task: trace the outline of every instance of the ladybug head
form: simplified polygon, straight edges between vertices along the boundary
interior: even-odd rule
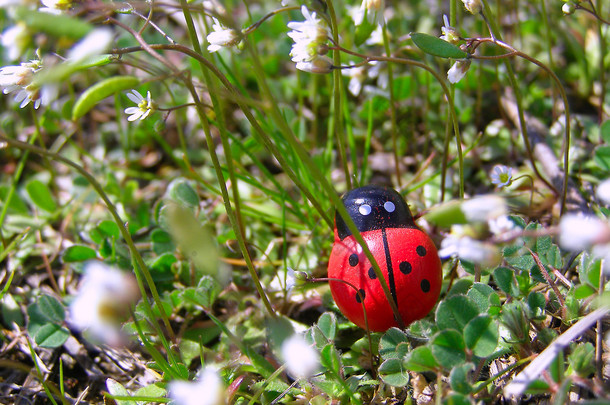
[[[404,199],[399,193],[392,189],[384,186],[372,185],[366,186],[354,189],[344,194],[342,200],[349,214],[359,231],[363,232],[385,228],[417,228],[414,222],[410,211]],[[338,236],[341,240],[352,234],[338,211],[335,216],[335,222]]]

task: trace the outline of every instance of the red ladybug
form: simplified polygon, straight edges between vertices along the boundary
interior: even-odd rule
[[[416,226],[407,204],[399,193],[388,187],[371,185],[350,190],[341,198],[346,208],[379,265],[398,308],[405,325],[422,318],[433,308],[440,294],[442,279],[441,263],[435,245],[427,235]],[[366,328],[361,300],[363,296],[367,315],[369,330],[374,331],[383,331],[398,325],[378,279],[370,263],[338,212],[335,216],[334,244],[330,257],[328,271],[328,277],[344,280],[354,285],[359,290],[360,296],[352,287],[337,281],[330,281],[330,287],[334,300],[343,314],[351,321],[362,328]]]

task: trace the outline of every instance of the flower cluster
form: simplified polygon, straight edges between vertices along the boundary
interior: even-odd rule
[[[303,71],[314,73],[327,73],[331,71],[333,67],[332,61],[326,55],[328,48],[327,43],[329,36],[329,29],[325,22],[318,18],[315,12],[310,13],[306,6],[302,6],[301,11],[306,20],[302,22],[293,21],[288,23],[288,27],[292,30],[287,34],[294,42],[290,54],[293,62],[296,62],[296,68]]]
[[[235,30],[226,28],[216,19],[213,20],[212,30],[207,36],[207,41],[211,44],[207,47],[209,52],[215,52],[225,47],[232,47],[238,45],[240,41],[239,35]]]
[[[33,80],[35,73],[42,69],[42,62],[39,60],[32,60],[29,62],[25,62],[15,66],[7,66],[0,68],[0,84],[3,94],[15,93],[14,100],[20,104],[20,108],[23,108],[31,102],[36,110],[40,107],[42,100],[40,93],[40,88]]]

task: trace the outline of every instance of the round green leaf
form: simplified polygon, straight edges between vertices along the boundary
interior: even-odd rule
[[[385,383],[391,386],[398,387],[403,387],[407,385],[409,381],[409,376],[408,371],[404,368],[402,360],[394,358],[395,359],[389,359],[384,361],[379,368],[379,375]]]
[[[508,294],[512,294],[513,276],[513,270],[505,267],[499,267],[494,270],[493,275],[494,280],[500,289],[504,292]]]
[[[432,353],[439,364],[447,368],[451,368],[464,362],[465,360],[465,345],[461,333],[455,330],[445,330],[440,332],[433,338],[431,347]]]
[[[479,312],[485,312],[489,307],[489,296],[493,293],[493,289],[489,285],[481,283],[474,283],[470,290],[468,291],[467,295],[475,304],[479,310]]]
[[[499,333],[498,323],[487,315],[481,315],[469,321],[464,330],[464,339],[467,347],[472,350],[475,355],[479,357],[487,357],[493,353],[498,343]]]
[[[97,228],[105,236],[113,238],[118,239],[120,235],[120,231],[119,228],[115,222],[110,220],[104,220],[99,223]]]
[[[176,179],[169,184],[167,192],[167,196],[171,199],[175,201],[183,204],[189,207],[197,207],[199,204],[199,198],[196,192],[187,180],[183,179]]]
[[[406,357],[404,361],[404,367],[409,370],[416,372],[435,371],[438,366],[438,364],[435,358],[432,353],[431,349],[427,346],[420,346],[411,351]]]
[[[72,262],[80,262],[93,259],[97,256],[95,250],[87,246],[81,245],[72,245],[65,250],[63,256],[63,261],[67,263]]]
[[[396,358],[401,358],[405,354],[401,348],[400,352],[397,350],[400,345],[408,343],[407,335],[398,328],[390,328],[381,338],[379,344],[379,353],[383,359]]]
[[[452,389],[457,392],[463,394],[470,394],[473,388],[469,380],[469,373],[475,366],[471,363],[467,363],[462,365],[454,367],[450,374],[450,384]]]
[[[336,335],[337,323],[337,319],[335,314],[330,312],[325,312],[319,317],[317,325],[326,338],[330,341],[334,341]]]
[[[337,350],[333,344],[327,344],[322,350],[320,355],[320,359],[322,366],[329,370],[332,370],[335,374],[339,375],[341,367],[341,361]]]
[[[605,146],[600,146],[595,149],[594,156],[594,160],[598,166],[602,169],[606,171],[610,171],[610,146],[603,145]]]
[[[457,46],[439,38],[425,33],[411,33],[411,37],[416,46],[425,52],[434,56],[457,59],[464,59],[468,57],[468,53],[464,52]]]
[[[115,77],[109,78],[99,82],[86,90],[78,99],[74,105],[72,112],[72,119],[75,120],[83,116],[95,105],[102,100],[110,95],[136,87],[140,83],[138,78],[131,76],[119,76]]]
[[[59,325],[51,323],[47,323],[36,330],[36,332],[33,336],[35,343],[41,347],[48,348],[55,348],[60,346],[64,344],[70,335],[70,332],[65,328]]]
[[[26,186],[26,189],[30,198],[34,204],[43,210],[49,212],[54,212],[57,207],[51,192],[47,185],[38,180],[35,179],[28,182]]]
[[[62,304],[55,298],[49,295],[42,295],[37,302],[39,309],[45,316],[50,322],[60,323],[65,320],[65,310]]]
[[[461,331],[470,320],[479,314],[479,310],[473,301],[465,295],[455,295],[443,301],[439,305],[436,312],[436,321],[439,329],[455,329]]]

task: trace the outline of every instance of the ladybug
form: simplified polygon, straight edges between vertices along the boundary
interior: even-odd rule
[[[405,325],[426,316],[434,306],[440,294],[442,279],[441,262],[434,244],[427,234],[418,228],[406,203],[400,194],[391,188],[375,185],[369,185],[348,191],[341,199],[379,266]],[[362,328],[366,328],[362,300],[367,314],[368,326],[371,331],[383,331],[399,325],[370,262],[338,212],[335,216],[334,243],[329,261],[328,274],[331,293],[341,312],[351,321]],[[331,278],[343,280],[358,288],[359,294],[350,286]]]

